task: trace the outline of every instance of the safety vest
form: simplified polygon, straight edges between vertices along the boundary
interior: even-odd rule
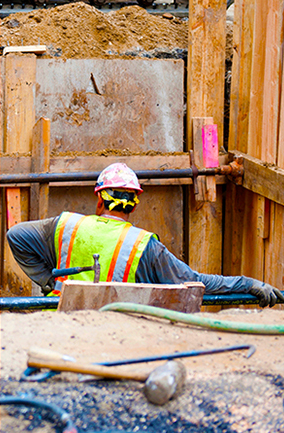
[[[140,229],[127,222],[107,218],[94,215],[86,216],[77,213],[63,212],[59,218],[56,228],[54,238],[57,263],[57,269],[81,266],[93,266],[94,263],[93,254],[99,254],[100,271],[100,281],[135,282],[135,274],[142,254],[152,236],[157,237],[156,235],[145,230]],[[60,284],[67,279],[90,281],[94,280],[94,271],[81,272],[83,273],[58,278],[56,289],[60,289]]]

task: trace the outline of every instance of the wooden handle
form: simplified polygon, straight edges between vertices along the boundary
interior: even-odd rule
[[[70,356],[59,353],[49,349],[44,349],[37,347],[31,347],[28,352],[28,357],[42,359],[46,360],[49,359],[54,361],[57,360],[71,361],[75,361],[75,359]]]
[[[44,358],[29,356],[27,363],[29,367],[46,368],[56,371],[74,372],[75,373],[87,374],[106,378],[117,379],[135,380],[136,381],[145,382],[150,374],[142,373],[138,373],[130,371],[128,372],[120,371],[119,368],[109,367],[89,364],[77,362],[65,361],[61,359]]]

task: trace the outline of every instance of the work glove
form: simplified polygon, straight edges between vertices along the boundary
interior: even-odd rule
[[[281,292],[281,291],[274,287],[268,284],[260,282],[254,282],[253,285],[250,290],[249,293],[255,296],[260,300],[259,305],[259,306],[263,308],[269,305],[270,308],[274,306],[276,303],[278,298],[284,302],[284,296]]]
[[[46,296],[54,289],[54,287],[55,283],[54,278],[55,277],[51,277],[44,287],[41,287],[41,291],[45,297]]]

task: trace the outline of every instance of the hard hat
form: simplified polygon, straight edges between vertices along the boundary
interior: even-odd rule
[[[136,191],[137,195],[141,194],[143,191],[140,185],[137,177],[133,170],[129,168],[126,164],[122,163],[114,163],[105,168],[100,174],[97,180],[97,183],[94,191],[96,195],[100,190],[111,188],[118,188],[134,190]]]

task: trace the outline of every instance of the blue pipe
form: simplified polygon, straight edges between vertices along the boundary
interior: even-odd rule
[[[0,311],[7,310],[19,310],[42,309],[56,309],[59,301],[59,297],[4,297],[0,299]],[[259,302],[258,298],[252,295],[246,294],[237,294],[233,294],[223,295],[204,295],[202,305],[206,306],[211,305],[239,305],[258,304]],[[277,301],[278,304],[284,304],[279,298]],[[284,297],[284,291],[280,292],[282,293]]]

